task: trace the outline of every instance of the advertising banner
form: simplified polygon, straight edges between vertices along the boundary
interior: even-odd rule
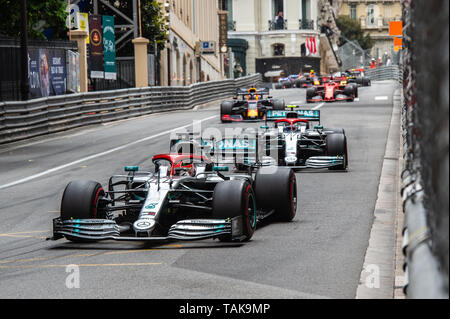
[[[89,62],[90,70],[90,78],[104,78],[104,72],[103,49],[103,43],[102,20],[102,15],[89,15],[90,45],[90,64]]]
[[[28,75],[30,91],[30,98],[36,98],[41,97],[40,82],[40,73],[39,54],[39,50],[35,50],[31,49],[33,50],[29,50],[28,57]]]
[[[77,12],[77,26],[80,30],[87,31],[88,35],[88,36],[86,39],[86,43],[87,45],[90,44],[89,38],[89,22],[88,13]]]
[[[114,16],[104,16],[102,21],[103,25],[103,43],[104,65],[104,78],[108,80],[116,80],[116,62],[115,43]]]
[[[77,93],[80,92],[80,87],[79,64],[79,54],[80,53],[69,50],[67,52],[67,90],[71,92]]]
[[[39,49],[30,49],[28,54],[29,58],[28,74],[30,89],[30,98],[46,97],[52,95],[66,94],[66,59],[64,50],[52,49]]]

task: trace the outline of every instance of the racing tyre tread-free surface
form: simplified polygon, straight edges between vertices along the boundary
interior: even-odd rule
[[[224,121],[223,118],[224,115],[231,115],[233,106],[233,102],[231,101],[225,101],[221,103],[221,114],[220,112],[221,122],[226,123],[230,121]]]
[[[256,206],[256,200],[252,185],[245,180],[232,180],[219,183],[215,186],[213,197],[213,210],[212,214],[214,219],[224,219],[236,217],[242,215],[243,219],[243,233],[245,237],[244,241],[250,240],[256,228],[257,217]],[[220,238],[221,241],[231,241],[231,236],[230,236]]]
[[[268,167],[259,169],[255,176],[254,187],[256,195],[256,201],[258,209],[262,209],[267,211],[271,210],[275,210],[275,215],[278,220],[285,222],[289,222],[295,217],[297,209],[297,185],[295,173],[292,169],[285,167]]]
[[[286,101],[277,99],[273,101],[273,109],[276,110],[284,110],[285,108],[285,102]]]
[[[344,163],[342,166],[338,166],[330,168],[330,170],[343,170],[347,169],[348,165],[348,152],[347,139],[345,135],[346,134],[338,133],[334,133],[336,134],[331,134],[327,136],[327,150],[328,156],[343,156],[344,158]]]
[[[103,218],[106,216],[101,216],[103,213],[99,207],[99,201],[105,194],[101,184],[91,181],[71,181],[66,187],[64,191],[61,203],[61,219],[63,220],[92,219]],[[66,236],[67,239],[74,242],[85,242],[84,240],[74,237]]]

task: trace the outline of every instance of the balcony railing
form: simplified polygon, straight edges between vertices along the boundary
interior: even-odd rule
[[[269,27],[269,31],[278,30],[287,30],[287,27],[288,21],[289,20],[285,19],[282,24],[275,22],[271,20],[268,21]]]
[[[236,31],[236,21],[228,21],[227,25],[228,27],[228,31]]]
[[[304,19],[299,19],[299,29],[302,30],[314,30],[314,20],[307,20],[309,19],[302,20]]]

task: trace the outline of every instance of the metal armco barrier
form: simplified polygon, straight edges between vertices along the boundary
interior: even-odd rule
[[[365,71],[365,75],[371,79],[373,81],[394,80],[400,83],[404,82],[403,81],[403,70],[401,65],[392,65],[390,66],[385,66],[372,69]]]
[[[404,165],[402,175],[402,186],[403,208],[405,215],[403,230],[403,252],[405,256],[404,268],[407,278],[404,290],[408,298],[417,299],[449,299],[448,258],[449,254],[448,197],[448,1],[434,0],[430,1],[402,0],[403,8],[404,39],[403,60],[404,67],[402,123],[403,133]],[[447,33],[437,31],[427,32],[423,30],[447,30]],[[445,46],[446,41],[447,51],[437,49]],[[440,86],[441,81],[447,85]],[[439,8],[438,12],[433,8]]]
[[[0,103],[0,144],[21,140],[45,134],[53,133],[87,125],[96,124],[139,116],[153,113],[177,110],[191,109],[196,106],[216,100],[233,96],[239,87],[248,87],[261,84],[262,78],[261,74],[257,74],[237,79],[199,83],[184,87],[156,87],[138,88],[55,96],[22,102],[8,102]]]

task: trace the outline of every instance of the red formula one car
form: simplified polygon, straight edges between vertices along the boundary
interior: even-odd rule
[[[307,103],[324,102],[346,101],[353,102],[358,96],[358,87],[356,83],[352,83],[344,84],[340,81],[329,80],[329,81],[319,86],[315,86],[307,89],[306,95]]]

